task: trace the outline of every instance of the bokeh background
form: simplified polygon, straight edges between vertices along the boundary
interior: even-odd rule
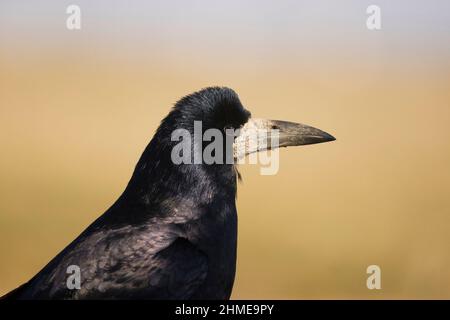
[[[318,127],[338,137],[334,143],[282,150],[278,175],[261,177],[258,165],[241,165],[243,180],[238,191],[239,226],[238,269],[232,298],[292,299],[363,298],[450,298],[450,1],[362,1],[269,1],[263,0],[201,1],[117,1],[105,0],[47,1],[0,0],[0,295],[28,280],[120,196],[140,155],[161,120],[179,97],[209,85],[225,85],[235,89],[254,116],[297,121]],[[381,6],[382,30],[372,32],[366,28],[366,9],[371,3]],[[78,31],[66,30],[66,8],[70,3],[81,6],[82,28]],[[367,265],[380,265],[382,273],[382,290],[366,289]]]

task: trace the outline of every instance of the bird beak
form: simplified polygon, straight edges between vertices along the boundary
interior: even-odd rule
[[[260,151],[275,149],[281,147],[296,146],[313,144],[326,142],[336,140],[333,136],[319,129],[307,125],[285,121],[262,119],[256,119],[250,118],[246,124],[240,129],[233,145],[234,158],[240,159],[249,154]]]

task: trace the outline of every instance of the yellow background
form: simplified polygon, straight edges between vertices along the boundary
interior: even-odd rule
[[[253,116],[302,122],[323,129],[338,138],[332,143],[280,150],[280,170],[276,176],[261,176],[257,165],[240,166],[243,179],[238,192],[239,234],[237,275],[232,298],[295,299],[334,298],[450,298],[450,41],[450,5],[445,1],[378,1],[382,11],[382,30],[370,32],[365,26],[367,1],[235,1],[223,2],[189,1],[161,2],[77,1],[82,11],[82,30],[69,32],[65,27],[67,1],[0,1],[0,295],[28,280],[114,202],[124,188],[139,157],[163,117],[179,97],[209,85],[225,85],[234,89]],[[382,271],[382,290],[366,289],[366,266],[378,264]]]

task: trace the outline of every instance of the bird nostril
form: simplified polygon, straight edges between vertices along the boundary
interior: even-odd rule
[[[277,130],[280,128],[276,125],[272,125],[271,128],[273,130]]]

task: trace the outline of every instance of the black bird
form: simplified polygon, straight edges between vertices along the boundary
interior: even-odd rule
[[[234,163],[194,164],[176,164],[172,161],[171,154],[176,141],[172,141],[171,134],[176,129],[186,129],[190,135],[194,135],[194,121],[201,121],[203,132],[214,127],[224,133],[227,128],[240,129],[231,147],[235,159],[239,158],[237,151],[246,145],[244,154],[277,147],[263,144],[255,136],[254,130],[278,129],[280,147],[310,144],[335,140],[332,136],[318,129],[290,122],[252,119],[233,90],[222,87],[209,87],[180,99],[163,121],[143,153],[125,190],[116,202],[28,282],[3,297],[9,299],[230,299],[235,275],[237,239],[237,215],[235,202],[238,174]],[[79,290],[67,287],[68,266],[79,266],[81,283]],[[206,142],[194,143],[191,150],[204,150]]]

